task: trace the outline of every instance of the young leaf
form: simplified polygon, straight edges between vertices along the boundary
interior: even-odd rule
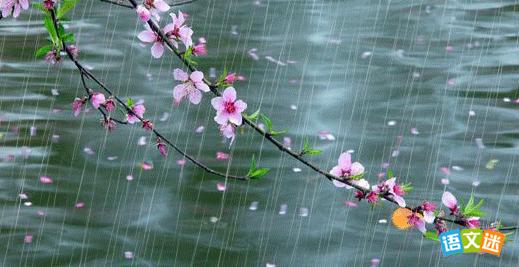
[[[47,45],[46,45],[40,48],[35,52],[35,56],[38,58],[45,56],[45,55],[53,49],[53,45],[49,45],[51,44]]]
[[[317,155],[321,153],[322,151],[320,150],[311,148],[310,143],[309,145],[308,139],[305,139],[303,150],[301,154],[304,155]]]
[[[263,122],[265,125],[267,129],[267,133],[270,133],[272,130],[272,122],[266,115],[262,114],[260,114],[260,117]]]
[[[411,184],[412,183],[403,183],[405,184],[401,184],[401,186],[404,191],[404,192],[408,193],[408,192],[412,191],[413,187]]]
[[[259,170],[256,166],[256,163],[254,155],[252,157],[250,166],[249,171],[247,174],[248,177],[252,179],[256,179],[261,177],[268,173],[269,171],[269,169],[265,168],[259,168]]]
[[[359,180],[363,178],[364,174],[365,173],[359,173],[361,174],[354,175],[349,177],[349,179],[354,180]]]
[[[390,179],[394,177],[394,174],[392,170],[390,169],[387,170],[387,175],[388,179]]]
[[[130,98],[128,98],[127,101],[127,106],[131,108],[133,107],[134,103],[132,99]]]
[[[62,37],[63,41],[67,42],[68,43],[73,43],[75,42],[75,38],[73,34],[71,33],[65,33]]]
[[[433,240],[435,241],[439,241],[439,238],[437,232],[433,231],[427,231],[424,233],[424,237],[427,239]]]
[[[62,3],[57,11],[57,18],[59,19],[73,8],[79,1],[80,0],[63,0]]]
[[[256,179],[261,177],[267,174],[270,170],[266,168],[259,168],[261,169],[257,169],[249,175],[247,176],[250,177],[252,179]]]
[[[257,110],[257,111],[250,115],[248,115],[244,113],[243,114],[244,117],[252,121],[256,120],[257,119],[259,115],[260,109]]]
[[[50,15],[46,15],[44,19],[44,25],[48,32],[51,40],[55,45],[59,45],[59,41],[56,30],[55,31],[54,25],[52,19]]]
[[[275,136],[277,136],[285,133],[287,132],[283,130],[281,131],[277,131],[271,130],[270,133],[270,135]]]

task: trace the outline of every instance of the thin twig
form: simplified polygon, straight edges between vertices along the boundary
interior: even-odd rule
[[[58,22],[53,9],[51,9],[50,12],[58,37],[62,41],[62,45],[69,59],[73,62],[80,72],[82,77],[82,82],[88,94],[88,88],[84,80],[83,75],[90,79],[100,86],[105,92],[113,97],[120,105],[124,107],[127,112],[133,115],[138,118],[142,123],[146,119],[144,119],[133,112],[131,108],[124,103],[118,96],[112,93],[112,91],[99,80],[89,71],[81,65],[81,64],[73,55],[69,50],[65,42],[61,39],[59,35],[59,31]],[[238,176],[225,174],[212,169],[202,163],[182,150],[156,130],[152,129],[153,133],[163,141],[184,157],[200,168],[207,172],[221,177],[240,180],[247,180],[250,179],[246,176]],[[100,109],[99,109],[102,114],[106,119],[106,114]]]
[[[119,6],[127,8],[133,9],[133,6],[131,5],[126,4],[122,3],[124,1],[122,0],[99,0],[102,2]],[[176,6],[179,6],[192,3],[197,1],[199,0],[187,0],[185,1],[180,2],[176,3],[172,3],[168,5],[171,7]]]
[[[336,180],[346,184],[366,194],[371,191],[364,188],[353,183],[351,179],[346,179],[332,175],[307,160],[297,153],[289,149],[276,139],[269,133],[265,131],[250,119],[243,117],[243,121],[263,137],[275,146],[281,151],[287,154],[328,179],[329,180]],[[197,68],[184,58],[182,57],[182,53],[176,48],[158,25],[153,20],[149,20],[147,23],[154,32],[159,35],[166,44],[186,67],[192,72],[197,71]],[[203,80],[209,87],[212,93],[217,96],[221,96],[220,92],[217,91],[217,86],[212,83],[205,78]],[[456,219],[452,220],[445,218],[437,218],[449,221],[462,226],[465,226],[464,222]],[[381,197],[395,204],[399,204],[388,194],[383,194]],[[136,0],[128,0],[132,5],[134,9],[138,6]],[[519,227],[506,227],[510,230],[514,230]],[[412,210],[416,210],[416,208],[407,207],[405,208]]]

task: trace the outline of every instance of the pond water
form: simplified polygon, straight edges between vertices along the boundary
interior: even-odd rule
[[[54,67],[34,57],[34,52],[47,38],[37,10],[29,10],[17,19],[0,19],[0,262],[5,266],[264,266],[269,263],[279,266],[371,266],[372,259],[380,259],[380,266],[518,266],[519,250],[517,238],[506,244],[501,257],[471,254],[442,257],[439,243],[421,238],[419,231],[400,231],[391,226],[390,217],[395,207],[387,202],[372,209],[364,202],[353,208],[344,203],[354,200],[352,191],[336,188],[330,182],[280,151],[244,126],[232,147],[223,141],[214,122],[209,93],[204,95],[201,105],[172,105],[172,69],[182,65],[171,53],[158,60],[150,58],[149,46],[143,47],[135,36],[144,29],[131,10],[92,0],[82,2],[71,12],[68,30],[75,33],[81,53],[79,60],[120,96],[146,102],[146,114],[167,137],[212,168],[232,174],[246,174],[252,155],[272,171],[262,179],[247,182],[227,180],[203,172],[188,162],[183,167],[176,162],[183,158],[171,150],[166,160],[156,151],[154,139],[138,126],[120,126],[110,134],[99,125],[99,116],[94,110],[73,118],[70,105],[74,98],[83,94],[78,73],[69,62]],[[426,199],[439,203],[445,189],[466,200],[472,194],[485,200],[486,222],[501,219],[504,225],[518,225],[519,184],[516,158],[519,153],[518,56],[519,7],[516,1],[498,1],[244,0],[200,0],[179,8],[188,14],[196,37],[206,37],[210,55],[196,59],[207,76],[213,67],[219,74],[225,67],[245,77],[235,84],[239,97],[247,102],[250,113],[260,108],[272,118],[275,128],[286,130],[293,150],[300,150],[305,139],[324,152],[310,160],[329,171],[342,151],[354,150],[353,159],[365,164],[369,180],[374,184],[387,163],[400,179],[415,186],[405,200],[416,206]],[[230,153],[229,160],[217,160],[216,152]],[[51,177],[53,184],[41,184],[40,176]],[[141,168],[143,161],[153,166],[151,170]],[[31,234],[33,243],[23,242]]]

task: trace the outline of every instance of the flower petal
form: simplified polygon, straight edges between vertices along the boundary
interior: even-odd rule
[[[154,3],[154,7],[161,12],[165,12],[169,10],[170,8],[170,7],[165,1],[161,0],[155,0]]]
[[[182,81],[184,82],[188,80],[189,78],[188,74],[184,71],[182,69],[176,68],[173,72],[174,79],[178,81]]]
[[[219,110],[223,110],[224,107],[223,106],[224,102],[222,97],[214,97],[211,101],[211,103],[214,109]]]
[[[450,208],[454,208],[457,204],[457,200],[453,195],[453,194],[447,191],[446,190],[443,194],[442,198],[442,202],[446,207]]]
[[[427,223],[431,224],[434,223],[435,218],[434,213],[435,212],[429,211],[424,211],[424,219]]]
[[[27,10],[29,7],[29,1],[27,0],[19,0],[20,6],[21,4],[22,9]]]
[[[354,162],[351,166],[351,174],[355,176],[355,175],[359,175],[363,173],[364,173],[365,169],[363,165],[358,162]]]
[[[418,220],[415,225],[415,226],[418,230],[424,234],[425,234],[426,230],[425,224],[423,220]]]
[[[154,42],[156,40],[156,36],[154,32],[149,30],[145,30],[145,31],[140,32],[138,36],[137,36],[139,40],[143,42],[150,43]]]
[[[175,86],[173,91],[173,95],[175,102],[179,103],[182,99],[187,94],[186,85],[184,84],[180,84],[176,86]]]
[[[190,102],[193,104],[199,104],[202,98],[202,94],[201,91],[197,90],[192,90],[194,91],[190,91],[189,96]]]
[[[234,112],[235,113],[229,114],[229,121],[234,124],[238,126],[242,124],[242,115],[240,113]]]
[[[244,111],[247,107],[247,105],[244,101],[240,100],[238,100],[234,103],[236,110],[236,112],[240,113]]]
[[[359,179],[361,180],[353,180],[352,183],[357,185],[367,190],[369,190],[370,186],[369,182],[368,181],[364,179]]]
[[[333,178],[332,182],[335,186],[341,188],[346,187],[346,184],[341,182],[334,179]]]
[[[394,195],[392,195],[394,200],[396,201],[399,206],[404,208],[406,207],[406,203],[404,199],[400,196]]]
[[[159,42],[155,42],[152,47],[151,50],[152,56],[155,58],[161,58],[163,54],[164,50],[164,48],[163,44]]]
[[[226,125],[229,118],[229,115],[227,113],[223,112],[218,112],[214,119],[218,124],[222,125]]]
[[[226,88],[222,95],[224,100],[227,102],[234,102],[236,99],[236,91],[233,87],[229,87],[227,88]]]
[[[342,176],[342,170],[340,166],[336,166],[331,169],[333,170],[330,170],[330,174],[331,174],[335,176],[340,177]]]
[[[339,158],[338,163],[341,168],[345,170],[350,170],[351,166],[351,154],[347,153],[342,153]]]
[[[195,71],[191,73],[190,77],[191,81],[195,82],[193,83],[201,82],[203,80],[204,76],[202,72],[200,71]]]
[[[200,90],[204,92],[209,92],[210,90],[209,86],[202,81],[203,82],[199,82],[195,83],[195,87]]]

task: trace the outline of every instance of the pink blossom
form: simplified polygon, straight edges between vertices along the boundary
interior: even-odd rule
[[[101,123],[105,129],[106,129],[110,132],[114,130],[116,127],[116,122],[109,118],[103,118],[102,120],[101,118]]]
[[[372,191],[376,192],[377,193],[389,193],[397,204],[402,207],[406,207],[406,203],[404,199],[403,200],[403,195],[406,193],[398,183],[396,183],[396,178],[392,177],[394,178],[389,179],[383,183],[381,184],[376,185],[372,187]]]
[[[185,45],[186,49],[193,45],[192,38],[193,30],[184,24],[185,22],[185,14],[179,11],[178,16],[173,13],[170,13],[173,22],[166,25],[163,30],[166,35],[172,42],[175,47],[178,48],[178,44],[176,40],[180,40]]]
[[[13,17],[16,18],[19,16],[21,9],[26,10],[29,8],[29,0],[2,0],[4,1],[0,1],[0,5],[1,9],[2,17],[7,17],[12,13]]]
[[[146,130],[148,131],[152,131],[154,126],[152,122],[148,120],[144,120],[143,123],[142,127]]]
[[[210,90],[208,85],[204,81],[204,74],[200,71],[194,71],[188,77],[188,74],[182,70],[177,68],[173,73],[175,80],[183,82],[182,83],[174,87],[173,93],[174,99],[176,103],[180,103],[183,98],[187,96],[192,104],[199,104],[202,98],[202,92],[209,92]]]
[[[84,100],[79,98],[75,98],[73,102],[72,103],[72,107],[74,116],[76,117],[80,114],[81,110],[82,107],[85,102]]]
[[[155,58],[161,58],[164,52],[164,42],[162,38],[156,33],[147,25],[145,25],[146,29],[138,34],[138,39],[143,42],[146,43],[152,44],[151,51],[152,56]]]
[[[77,202],[74,207],[78,209],[83,208],[85,207],[85,203],[83,202]]]
[[[225,160],[229,159],[230,155],[226,153],[218,151],[217,153],[216,151],[216,159],[219,160]]]
[[[149,11],[155,18],[158,22],[160,20],[160,16],[159,13],[168,11],[170,8],[170,6],[163,0],[144,0],[144,6],[149,9]]]
[[[435,230],[436,229],[438,234],[440,234],[447,231],[447,225],[445,221],[440,219],[436,219],[434,223]]]
[[[168,156],[167,155],[167,151],[166,146],[159,137],[158,139],[157,137],[157,149],[158,149],[160,154],[164,157]]]
[[[480,227],[480,223],[479,219],[481,219],[478,217],[471,217],[464,219],[465,226],[469,228],[478,228]]]
[[[431,202],[425,201],[422,205],[421,207],[423,211],[424,219],[427,223],[433,223],[435,219],[434,210],[435,212],[436,206],[435,204]]]
[[[371,192],[370,191],[366,197],[366,199],[367,199],[369,203],[376,203],[378,200],[378,194],[372,191]]]
[[[459,208],[457,204],[457,200],[453,195],[453,194],[447,191],[446,190],[443,194],[442,198],[442,202],[446,207],[450,209],[451,213],[451,215],[456,214],[459,212]]]
[[[132,107],[132,111],[127,114],[127,119],[128,123],[133,124],[139,121],[139,117],[142,118],[145,112],[145,108],[143,104],[138,104]]]
[[[206,55],[207,54],[207,50],[206,45],[205,43],[199,43],[193,46],[193,54],[196,56]]]
[[[226,189],[226,185],[223,183],[217,183],[217,190],[221,192],[225,191]]]
[[[348,177],[360,175],[364,173],[364,167],[361,163],[357,162],[351,163],[351,154],[344,151],[340,156],[338,160],[338,165],[334,167],[330,170],[330,174],[339,177],[344,177],[348,178]],[[338,187],[345,187],[345,184],[334,180],[334,184]]]
[[[417,228],[420,232],[425,233],[426,231],[426,229],[424,221],[414,212],[412,214],[408,216],[408,224],[412,225]]]
[[[143,22],[145,22],[149,21],[151,17],[151,13],[150,12],[146,7],[142,5],[138,5],[136,9],[136,11],[140,20]]]
[[[29,235],[25,235],[24,239],[24,243],[32,243],[33,241],[33,236],[28,234]]]
[[[45,184],[49,184],[53,183],[53,182],[52,178],[51,178],[47,176],[40,176],[40,183]]]
[[[48,10],[52,9],[57,2],[59,0],[44,0],[43,3],[44,8]]]
[[[224,79],[224,81],[228,84],[232,84],[236,81],[237,77],[236,73],[229,73]]]
[[[69,51],[73,58],[77,58],[78,54],[79,54],[79,50],[76,45],[68,45],[67,48],[68,52]]]
[[[355,193],[354,197],[360,201],[364,198],[366,197],[366,195],[363,191],[357,190]]]
[[[242,124],[242,117],[241,113],[247,108],[247,104],[244,101],[236,99],[236,90],[232,87],[228,87],[223,93],[221,97],[216,97],[211,100],[212,107],[216,109],[217,113],[214,119],[218,124],[223,125],[227,124],[228,121],[238,126]]]
[[[113,97],[109,97],[105,102],[104,106],[108,112],[112,112],[115,109],[116,105],[115,100],[114,102]]]
[[[53,65],[61,62],[61,57],[58,52],[54,49],[50,50],[52,51],[47,52],[47,53],[44,57],[45,61],[49,62],[48,63]]]
[[[152,170],[154,168],[152,163],[150,162],[145,162],[141,163],[141,168],[144,170]]]
[[[235,125],[231,123],[228,123],[224,125],[220,125],[219,129],[221,134],[225,137],[229,139],[231,139],[231,143],[233,141],[236,135],[236,127]]]
[[[104,94],[98,92],[94,92],[91,96],[91,103],[94,108],[97,109],[106,102],[106,98],[105,98]]]

